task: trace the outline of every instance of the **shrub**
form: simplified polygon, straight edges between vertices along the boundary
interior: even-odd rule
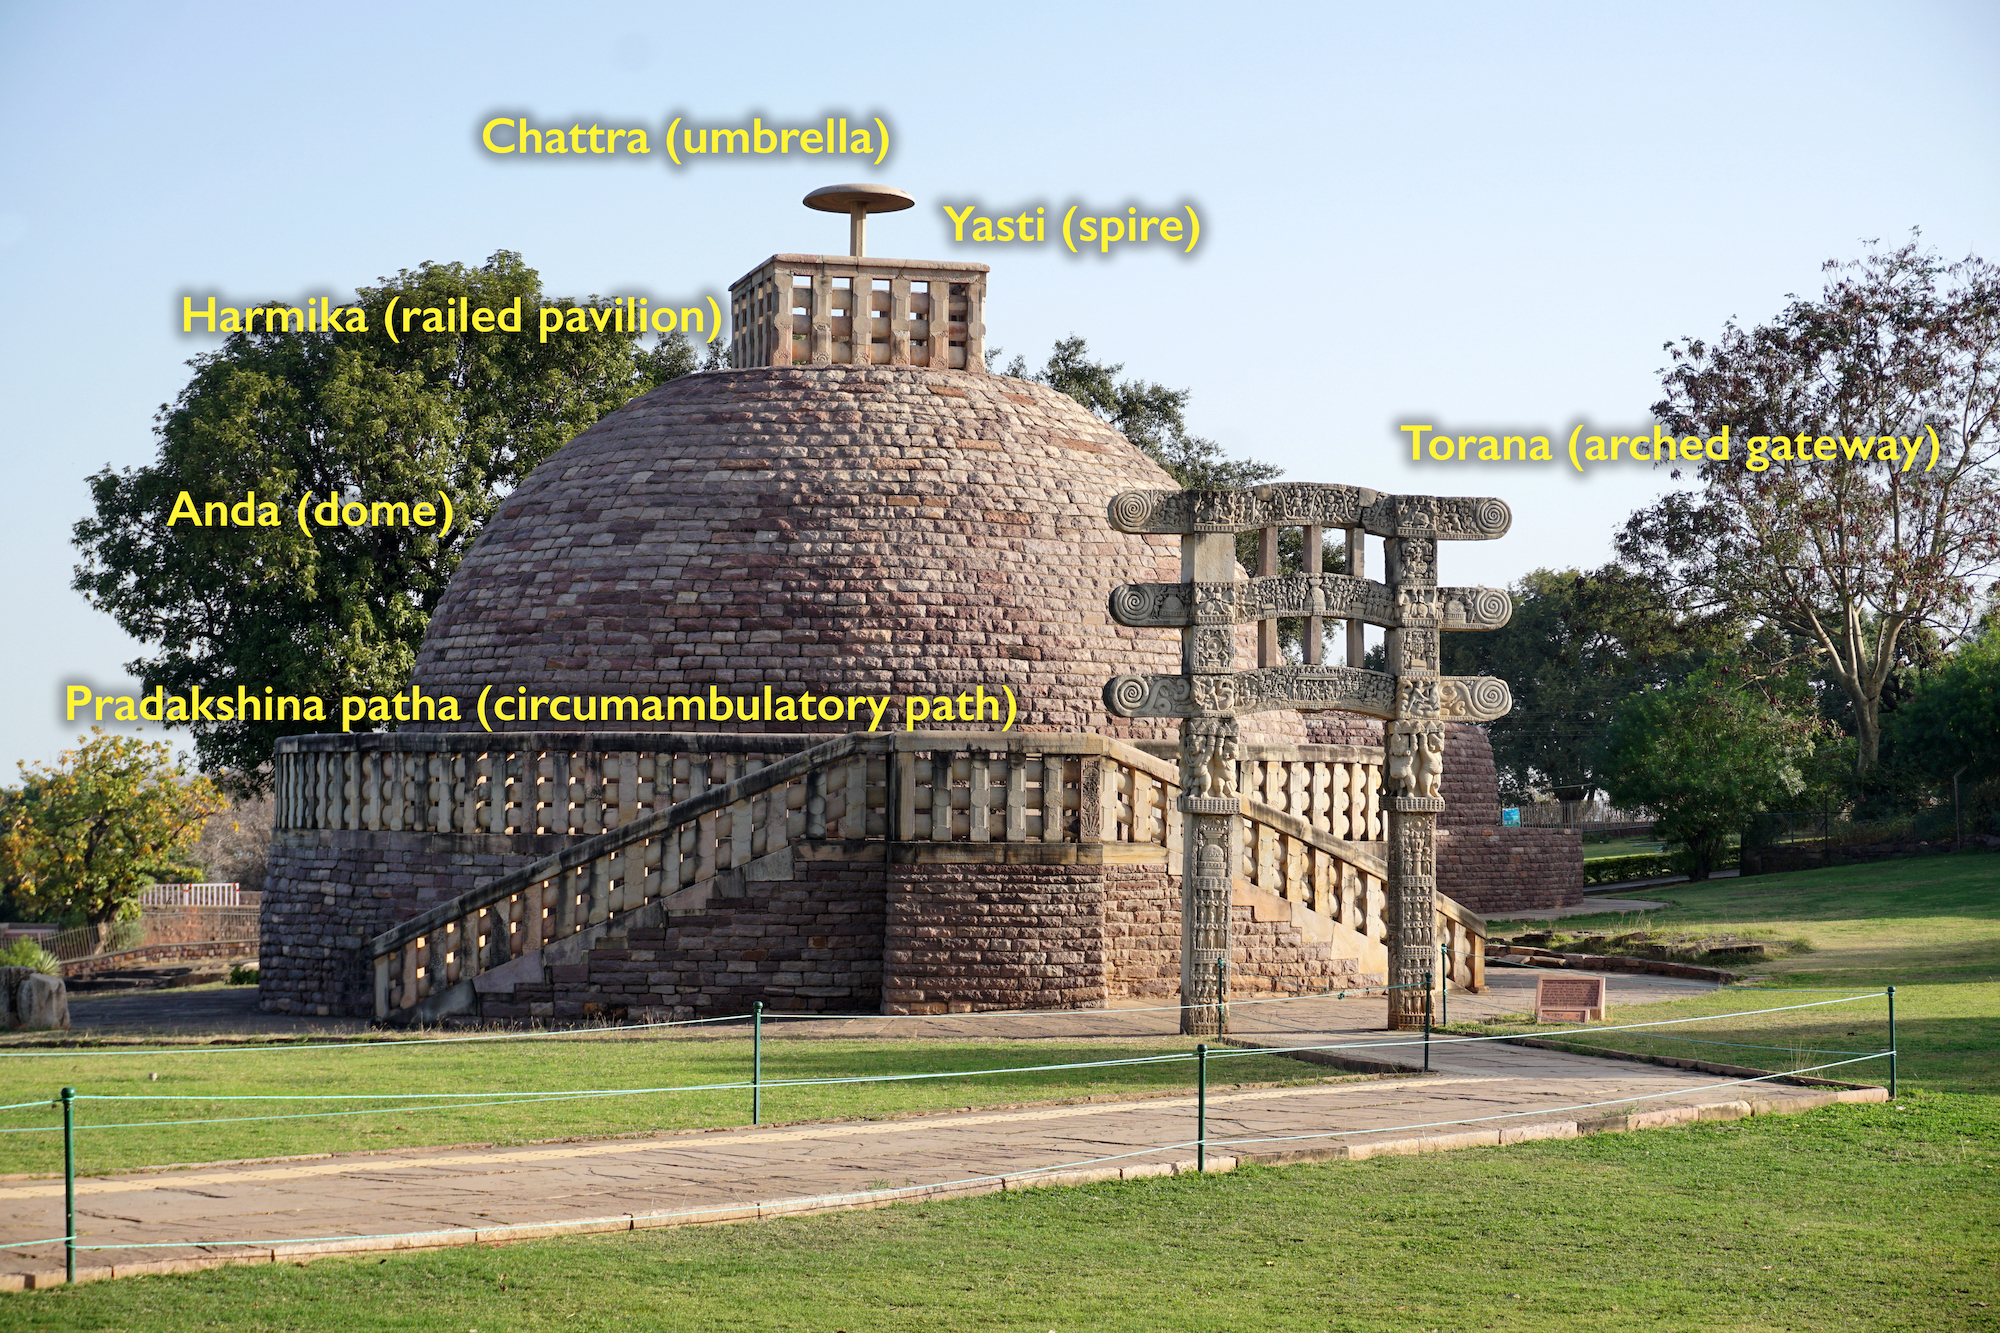
[[[59,962],[55,957],[34,940],[24,938],[16,940],[0,950],[0,966],[29,967],[36,971],[51,975],[61,975]]]
[[[228,985],[254,985],[259,983],[259,968],[237,964],[232,966],[228,978]]]

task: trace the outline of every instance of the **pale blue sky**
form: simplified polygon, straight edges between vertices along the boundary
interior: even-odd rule
[[[151,457],[151,419],[210,340],[177,334],[178,294],[192,288],[251,297],[349,291],[404,266],[521,250],[554,294],[718,292],[772,251],[844,251],[845,223],[797,205],[818,184],[879,178],[914,193],[919,208],[872,224],[872,253],[990,262],[990,339],[1035,361],[1070,331],[1142,376],[1193,389],[1193,424],[1231,449],[1285,465],[1291,478],[1508,498],[1517,520],[1507,540],[1448,552],[1450,581],[1503,583],[1538,565],[1595,565],[1622,517],[1668,483],[1643,467],[1580,477],[1556,468],[1411,467],[1396,423],[1421,418],[1449,426],[1645,422],[1666,340],[1774,314],[1787,293],[1817,291],[1820,262],[1920,228],[1944,255],[2000,257],[2000,11],[1987,4],[1357,5],[949,7],[552,5],[11,5],[0,19],[0,438],[11,470],[0,496],[0,543],[13,631],[0,646],[0,781],[75,737],[56,709],[65,677],[113,683],[136,647],[69,590],[69,526],[87,510],[86,473]],[[831,110],[888,118],[895,151],[880,170],[803,160],[709,163],[676,172],[663,159],[520,161],[481,152],[477,126],[499,109],[547,122],[810,121]],[[1192,258],[1155,251],[1078,259],[1055,247],[954,246],[942,201],[990,208],[1196,204],[1205,234]]]

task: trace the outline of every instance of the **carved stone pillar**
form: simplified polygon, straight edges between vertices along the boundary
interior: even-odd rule
[[[1181,1030],[1184,1034],[1211,1036],[1226,1033],[1234,869],[1239,857],[1241,798],[1237,795],[1238,725],[1234,718],[1186,718],[1181,725],[1181,769],[1184,784],[1180,807],[1184,815],[1182,918]]]
[[[1195,715],[1184,719],[1180,728],[1183,826],[1181,1032],[1191,1035],[1221,1035],[1226,1029],[1227,975],[1240,802],[1237,789],[1238,724],[1230,711],[1235,656],[1235,540],[1231,533],[1193,533],[1182,536],[1182,578],[1193,590],[1192,622],[1183,628],[1183,670],[1189,675]]]
[[[1437,985],[1435,851],[1437,819],[1443,808],[1441,785],[1443,742],[1439,670],[1440,603],[1437,586],[1437,547],[1433,516],[1422,497],[1400,497],[1395,536],[1386,540],[1387,580],[1399,622],[1386,636],[1387,667],[1395,679],[1396,716],[1386,730],[1385,783],[1388,790],[1388,864],[1387,899],[1390,996],[1389,1027],[1396,1031],[1422,1027],[1424,1021],[1427,976]]]

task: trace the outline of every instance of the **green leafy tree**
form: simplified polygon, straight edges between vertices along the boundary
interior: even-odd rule
[[[1725,624],[1677,618],[1654,586],[1614,566],[1588,573],[1540,569],[1527,574],[1510,589],[1515,608],[1509,623],[1498,631],[1443,635],[1442,668],[1449,675],[1494,675],[1508,682],[1515,701],[1511,713],[1489,725],[1489,733],[1503,793],[1515,800],[1545,789],[1567,804],[1585,800],[1606,782],[1599,764],[1604,733],[1621,704],[1639,690],[1664,685],[1685,676],[1707,653],[1728,640]]]
[[[1617,540],[1621,561],[1671,591],[1679,604],[1767,622],[1806,644],[1852,708],[1857,774],[1868,774],[1879,763],[1883,698],[1905,636],[1927,624],[1954,636],[1967,622],[1984,577],[2000,556],[2000,268],[1974,257],[1949,265],[1912,243],[1847,264],[1828,263],[1832,276],[1819,299],[1794,299],[1772,322],[1747,330],[1729,322],[1714,342],[1691,338],[1667,346],[1672,358],[1654,414],[1679,437],[1730,434],[1730,458],[1692,464],[1699,485],[1633,514]],[[1776,459],[1776,437],[1805,441],[1808,458]],[[1758,468],[1748,456],[1749,441],[1771,441]]]
[[[2000,778],[2000,628],[1992,628],[1945,659],[1937,669],[1920,677],[1913,691],[1889,720],[1899,759],[1925,771],[1935,781],[1961,774],[1973,781]]]
[[[1189,434],[1184,416],[1191,389],[1168,389],[1157,382],[1119,378],[1125,366],[1093,361],[1084,338],[1074,335],[1057,341],[1043,368],[1032,372],[1023,358],[1016,356],[1004,372],[1010,376],[1039,382],[1068,395],[1117,430],[1166,471],[1185,489],[1223,489],[1250,486],[1282,475],[1282,468],[1256,460],[1229,458],[1217,442]]]
[[[460,558],[504,495],[571,437],[639,392],[696,369],[696,350],[677,334],[646,350],[612,321],[540,340],[535,311],[542,304],[605,310],[608,301],[546,300],[536,271],[504,250],[479,267],[428,263],[358,292],[365,332],[234,332],[218,350],[194,358],[191,381],[157,416],[157,460],[141,469],[103,470],[90,478],[95,514],[75,524],[75,589],[154,651],[127,666],[150,691],[273,686],[278,695],[394,694],[402,689],[432,612]],[[198,722],[193,729],[202,766],[254,791],[275,739],[312,723]],[[320,499],[452,504],[452,527],[365,526],[300,529],[293,515],[298,499],[308,493]],[[399,308],[521,308],[522,332],[387,333],[385,315],[392,299]],[[276,505],[275,526],[201,526],[171,517],[183,491],[197,504],[255,496]]]
[[[171,744],[94,730],[75,750],[63,752],[54,766],[21,764],[22,784],[0,807],[0,857],[16,903],[42,919],[78,912],[92,925],[116,919],[146,885],[161,878],[195,878],[202,872],[186,860],[207,819],[228,804],[215,784],[203,776],[188,776],[175,760]]]
[[[1631,695],[1619,709],[1607,733],[1597,765],[1613,802],[1628,808],[1645,807],[1655,813],[1660,833],[1680,846],[1690,879],[1705,880],[1726,854],[1729,839],[1755,815],[1778,806],[1806,789],[1820,723],[1783,707],[1749,684],[1741,670],[1717,661],[1677,683]]]

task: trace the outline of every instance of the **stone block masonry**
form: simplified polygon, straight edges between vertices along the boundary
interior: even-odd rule
[[[884,1013],[928,1014],[999,1009],[1053,1009],[1100,1006],[1105,998],[1104,868],[1099,866],[976,864],[930,864],[889,867],[886,928],[883,941]]]
[[[487,1020],[566,1023],[592,1019],[654,1021],[748,1012],[757,1001],[779,1011],[878,1011],[881,1001],[884,888],[881,864],[816,861],[794,881],[749,884],[733,896],[716,895],[701,911],[673,915],[663,924],[606,936],[582,964],[548,969],[545,981],[517,984],[511,994],[482,997],[481,1016]]]
[[[1571,906],[1583,901],[1582,846],[1578,829],[1511,827],[1488,825],[1451,827],[1440,832],[1436,852],[1439,891],[1481,915],[1503,917],[1512,911]]]
[[[373,1016],[373,983],[365,948],[373,936],[427,909],[554,853],[568,838],[542,835],[448,835],[352,830],[280,831],[273,836],[260,919],[260,1008],[272,1012],[328,1016]]]
[[[1180,983],[1180,878],[1160,868],[1107,867],[1102,926],[1106,961],[1106,997],[1172,1003]],[[1329,943],[1309,939],[1288,920],[1261,919],[1253,906],[1241,903],[1232,906],[1230,992],[1239,998],[1381,984],[1381,976],[1361,973],[1358,959],[1341,957]]]

